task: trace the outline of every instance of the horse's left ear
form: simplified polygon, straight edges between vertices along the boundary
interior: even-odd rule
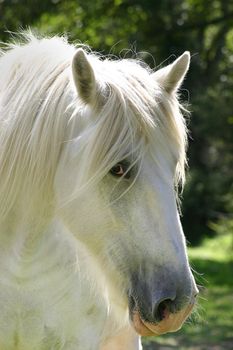
[[[85,103],[89,103],[89,104],[93,102],[96,95],[96,81],[93,69],[83,49],[78,49],[75,54],[73,58],[72,65],[72,69],[73,77],[78,93]]]
[[[181,85],[188,70],[190,62],[190,52],[186,51],[177,59],[171,64],[165,67],[160,69],[154,73],[153,72],[153,76],[160,85],[163,88],[169,93],[176,92],[179,88]]]

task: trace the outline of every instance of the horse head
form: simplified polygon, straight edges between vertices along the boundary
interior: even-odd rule
[[[192,310],[198,291],[188,263],[185,241],[177,206],[177,185],[184,177],[186,141],[186,127],[181,112],[182,108],[177,99],[177,92],[189,68],[190,54],[186,52],[171,64],[154,72],[139,62],[131,60],[102,60],[94,55],[86,53],[79,48],[72,59],[72,72],[74,103],[80,106],[73,116],[73,135],[63,148],[55,179],[55,191],[61,217],[67,227],[83,245],[98,267],[98,271],[104,275],[110,305],[115,304],[118,311],[128,309],[130,319],[135,330],[142,335],[161,334],[179,329]]]

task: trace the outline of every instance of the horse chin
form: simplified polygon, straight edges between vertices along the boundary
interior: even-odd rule
[[[164,315],[164,319],[156,324],[155,324],[144,321],[140,316],[139,312],[137,311],[133,312],[132,319],[132,325],[135,330],[139,335],[144,336],[157,336],[170,332],[174,332],[179,330],[182,326],[185,321],[190,314],[193,308],[194,304],[189,304],[187,307],[176,313],[171,313]]]

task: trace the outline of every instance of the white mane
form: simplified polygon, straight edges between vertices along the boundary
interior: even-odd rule
[[[26,43],[9,45],[0,59],[0,72],[1,76],[0,95],[0,213],[1,219],[10,211],[22,191],[30,196],[50,194],[56,169],[62,149],[71,140],[75,138],[80,146],[80,156],[83,163],[80,167],[80,182],[77,178],[76,194],[83,185],[97,181],[109,171],[112,166],[129,155],[133,155],[135,161],[142,159],[146,147],[152,143],[164,143],[162,135],[166,135],[167,144],[163,146],[165,154],[178,160],[176,171],[176,182],[184,179],[186,136],[185,122],[180,112],[180,106],[175,96],[166,93],[150,78],[151,70],[147,67],[142,67],[141,63],[131,60],[112,61],[93,54],[87,54],[94,68],[100,89],[105,96],[96,101],[96,120],[88,125],[82,133],[75,131],[82,129],[83,121],[88,120],[89,110],[76,95],[70,65],[76,48],[68,43],[64,38],[38,39],[29,33],[26,37]],[[155,159],[159,166],[160,160]]]

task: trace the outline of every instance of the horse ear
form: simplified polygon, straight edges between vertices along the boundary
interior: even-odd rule
[[[153,72],[153,76],[160,85],[169,93],[176,92],[179,88],[181,85],[188,70],[190,62],[190,52],[186,51],[177,59],[171,64],[165,67],[160,69],[154,73]]]
[[[84,102],[89,104],[92,103],[96,94],[96,81],[95,77],[94,72],[91,65],[88,60],[87,56],[83,50],[84,49],[78,49],[75,54],[73,58],[72,64],[72,68],[73,78],[78,92],[80,96],[83,100]]]

